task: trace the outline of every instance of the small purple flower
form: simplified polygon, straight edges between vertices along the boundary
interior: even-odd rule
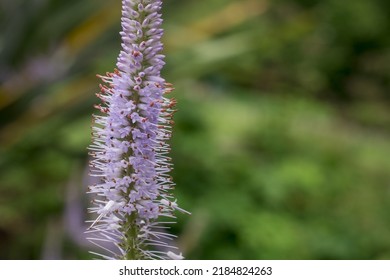
[[[162,21],[160,12],[162,0],[122,0],[122,50],[119,55],[116,71],[100,77],[106,85],[100,85],[101,93],[97,94],[104,104],[96,106],[104,115],[94,116],[95,125],[93,131],[94,140],[90,148],[93,159],[90,164],[93,169],[91,175],[101,177],[101,182],[90,187],[90,192],[97,196],[90,211],[99,215],[91,224],[88,230],[89,240],[105,252],[95,254],[108,259],[182,259],[181,254],[173,253],[177,249],[169,243],[175,237],[164,231],[168,222],[159,222],[158,217],[174,218],[174,210],[189,213],[179,207],[171,194],[174,184],[169,173],[173,167],[167,154],[171,150],[167,142],[171,136],[172,118],[176,101],[164,96],[174,89],[159,75],[164,63],[163,59],[161,38],[163,34],[161,27]]]

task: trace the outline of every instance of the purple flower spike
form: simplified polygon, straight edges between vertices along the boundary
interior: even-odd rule
[[[93,169],[91,175],[100,177],[101,183],[89,187],[89,192],[97,196],[90,211],[99,215],[91,224],[87,231],[89,240],[104,251],[101,253],[93,253],[106,259],[177,259],[183,257],[170,242],[175,237],[165,231],[168,222],[159,222],[159,217],[174,218],[174,210],[189,213],[180,208],[170,193],[175,185],[169,173],[172,168],[168,155],[170,148],[167,142],[171,136],[172,117],[176,100],[164,97],[174,89],[159,75],[164,64],[161,39],[163,32],[161,28],[161,0],[122,0],[122,29],[120,33],[122,38],[122,47],[114,73],[108,73],[104,76],[99,76],[105,84],[100,86],[102,92],[97,95],[104,103],[95,107],[104,114],[94,117],[93,143],[89,148],[94,159],[89,163]]]

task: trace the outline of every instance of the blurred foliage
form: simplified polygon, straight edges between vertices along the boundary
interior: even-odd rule
[[[164,5],[165,49],[167,64],[163,74],[177,89],[173,94],[179,101],[172,145],[177,196],[182,207],[192,211],[192,216],[180,215],[172,231],[180,235],[179,244],[188,259],[390,259],[390,112],[389,108],[390,42],[390,2],[386,0],[322,0],[217,0],[197,1],[166,0]],[[76,259],[91,258],[82,233],[89,199],[84,195],[88,181],[86,148],[90,142],[90,121],[98,83],[95,74],[113,70],[120,47],[119,33],[120,1],[86,0],[0,0],[0,249],[1,259],[30,259],[51,258]]]

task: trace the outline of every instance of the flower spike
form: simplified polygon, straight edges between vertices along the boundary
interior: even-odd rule
[[[91,223],[87,231],[88,239],[103,251],[94,253],[98,256],[107,259],[182,259],[183,257],[171,243],[175,236],[165,232],[165,223],[159,222],[159,217],[174,218],[175,210],[190,214],[178,206],[171,193],[174,184],[169,174],[172,168],[171,158],[167,156],[170,148],[167,142],[170,138],[173,122],[172,118],[175,111],[176,100],[165,97],[173,90],[173,85],[168,83],[159,75],[164,63],[164,57],[161,53],[163,46],[160,39],[163,35],[161,13],[162,0],[123,0],[121,24],[122,49],[117,60],[117,70],[104,76],[96,75],[104,82],[100,86],[100,93],[96,94],[103,103],[95,106],[101,114],[94,116],[93,141],[89,148],[93,157],[90,163],[92,175],[102,179],[99,183],[89,187],[89,192],[97,197],[89,211],[98,215]]]

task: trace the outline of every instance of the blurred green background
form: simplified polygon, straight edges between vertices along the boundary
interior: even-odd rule
[[[191,216],[178,214],[178,222],[171,231],[179,235],[178,244],[188,259],[390,259],[390,109],[389,86],[390,64],[390,1],[386,0],[164,0],[165,51],[167,63],[163,75],[177,87],[173,95],[179,101],[172,143],[172,156],[175,164],[174,177],[177,187],[175,192],[181,206],[192,212]],[[120,47],[120,1],[92,0],[0,0],[0,259],[89,259],[90,246],[83,237],[89,199],[84,193],[89,183],[86,148],[90,142],[90,122],[99,82],[95,74],[113,70]]]

